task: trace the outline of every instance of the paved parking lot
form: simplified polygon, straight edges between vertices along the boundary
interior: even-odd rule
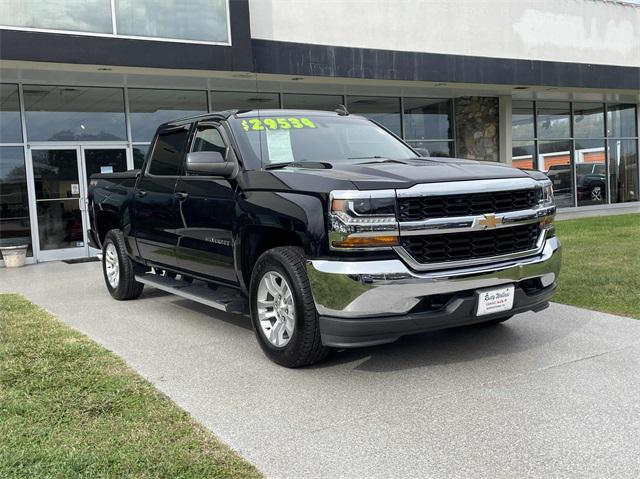
[[[639,477],[640,469],[640,322],[555,304],[543,313],[521,315],[499,327],[450,330],[405,338],[392,345],[336,352],[319,367],[290,371],[270,363],[259,350],[247,318],[227,314],[148,288],[141,299],[124,303],[112,300],[104,287],[99,263],[74,264],[48,263],[15,270],[0,269],[0,292],[19,292],[109,348],[270,477],[546,477]]]

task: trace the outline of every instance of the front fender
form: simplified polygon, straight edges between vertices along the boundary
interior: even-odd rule
[[[243,242],[247,231],[260,229],[269,236],[268,241],[275,244],[289,240],[301,245],[307,257],[318,257],[326,243],[325,212],[325,201],[319,196],[298,193],[270,191],[250,191],[241,193],[238,197],[236,203],[236,221],[233,232],[234,246],[234,260],[238,277],[242,278],[243,266]]]

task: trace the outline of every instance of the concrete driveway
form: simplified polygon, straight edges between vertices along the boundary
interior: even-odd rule
[[[541,314],[524,314],[498,327],[459,329],[404,338],[395,344],[365,349],[336,352],[326,362],[314,368],[288,370],[270,363],[262,354],[254,338],[248,318],[226,314],[149,288],[139,300],[127,302],[112,301],[104,286],[99,263],[74,264],[50,263],[14,270],[0,269],[0,291],[21,293],[113,351],[217,435],[271,477],[489,477],[639,477],[640,468],[640,322],[556,304]]]

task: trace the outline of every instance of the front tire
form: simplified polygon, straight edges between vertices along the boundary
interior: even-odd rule
[[[137,299],[143,291],[144,285],[135,280],[135,264],[128,256],[126,251],[123,234],[117,230],[111,230],[106,235],[103,244],[103,257],[102,262],[104,278],[108,291],[114,299],[121,300]]]
[[[321,342],[318,317],[305,267],[305,260],[298,248],[292,247],[280,247],[269,250],[260,256],[253,270],[250,285],[250,304],[252,321],[257,340],[265,354],[274,362],[283,366],[293,368],[314,364],[325,358],[329,351]]]

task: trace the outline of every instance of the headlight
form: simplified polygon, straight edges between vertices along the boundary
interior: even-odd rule
[[[549,180],[544,180],[540,182],[542,185],[542,196],[541,203],[545,206],[554,206],[554,196],[552,182]]]
[[[547,237],[555,236],[555,228],[554,221],[556,209],[555,209],[553,189],[552,183],[549,179],[540,181],[542,185],[542,197],[539,204],[544,208],[541,211],[540,224],[540,228],[547,230]]]
[[[398,225],[395,213],[395,192],[391,190],[380,190],[371,192],[349,191],[335,191],[330,194],[329,215],[329,238],[330,248],[334,250],[384,249],[398,244]]]

